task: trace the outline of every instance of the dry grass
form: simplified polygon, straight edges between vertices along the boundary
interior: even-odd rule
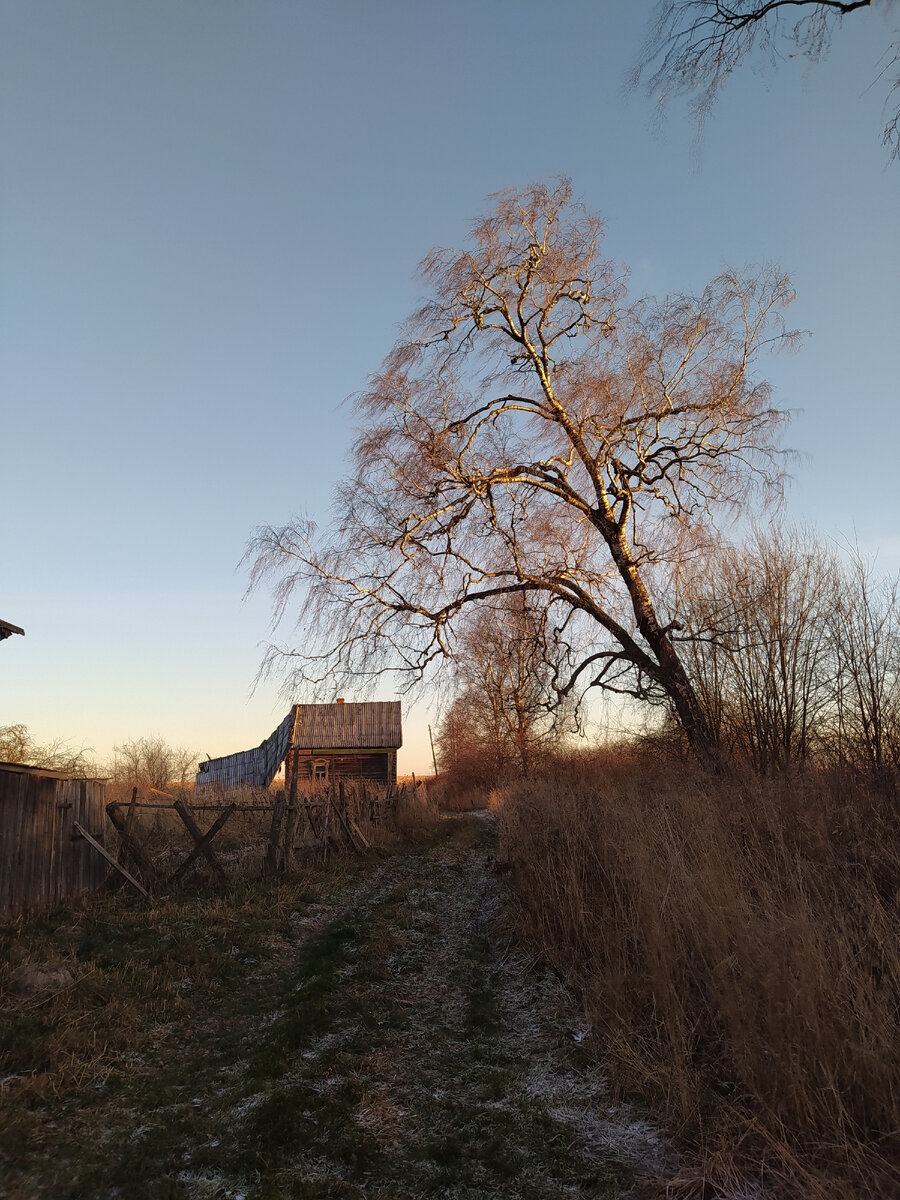
[[[468,778],[461,778],[459,773],[452,772],[438,777],[431,789],[437,804],[441,811],[452,813],[462,813],[483,810],[489,807],[489,788],[480,783],[474,783]]]
[[[27,921],[0,927],[0,1088],[15,1095],[0,1106],[0,1145],[12,1147],[18,1126],[32,1128],[35,1112],[74,1090],[104,1086],[114,1060],[152,1040],[153,1031],[181,1021],[226,995],[237,978],[259,959],[261,942],[284,933],[304,896],[342,885],[348,868],[308,874],[292,880],[272,879],[191,896],[177,895],[146,903],[132,893],[96,894]],[[22,998],[8,987],[13,970],[22,963],[54,961],[70,969],[74,983],[60,991]]]
[[[135,897],[95,897],[0,931],[0,1195],[15,1200],[180,1198],[367,1197],[371,1200],[448,1196],[474,1200],[608,1200],[622,1196],[636,1166],[655,1168],[658,1156],[620,1115],[596,1121],[597,1105],[606,1108],[603,1072],[582,1069],[581,1048],[558,1033],[568,1027],[568,1000],[492,943],[494,822],[462,819],[439,821],[387,851],[311,867],[289,879],[271,876],[202,896],[172,897],[149,905]],[[68,963],[75,980],[69,990],[30,1001],[9,988],[14,965],[54,957]]]
[[[423,829],[437,820],[439,815],[438,804],[430,789],[421,783],[414,789],[402,789],[398,796],[394,819],[396,829],[402,836]]]
[[[619,1084],[664,1107],[688,1137],[704,1149],[707,1174],[720,1184],[739,1162],[810,1196],[900,1195],[897,1131],[900,1126],[900,959],[897,938],[900,891],[900,819],[895,801],[844,780],[814,776],[713,781],[678,763],[648,762],[633,753],[558,766],[548,776],[508,788],[501,811],[501,856],[512,866],[522,919],[548,959],[580,983],[596,1025],[607,1035]],[[684,1194],[705,1195],[703,1170],[684,1179]]]

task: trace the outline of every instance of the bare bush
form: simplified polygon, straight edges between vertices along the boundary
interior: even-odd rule
[[[182,787],[193,782],[198,757],[197,753],[184,747],[171,747],[160,736],[149,736],[129,740],[114,747],[114,758],[112,768],[112,778],[117,782],[145,789],[165,790],[171,785]]]
[[[0,726],[0,761],[25,764],[45,769],[59,771],[74,777],[83,777],[93,774],[97,769],[88,756],[89,752],[86,748],[74,749],[68,741],[59,737],[44,745],[36,742],[24,723]]]

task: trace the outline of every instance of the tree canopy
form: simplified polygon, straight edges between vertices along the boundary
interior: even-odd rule
[[[291,643],[271,646],[263,668],[284,670],[288,688],[358,685],[388,670],[421,679],[436,662],[452,656],[462,617],[473,605],[519,594],[545,611],[544,636],[554,647],[553,687],[561,698],[599,686],[670,703],[701,758],[711,755],[712,736],[671,637],[679,619],[671,581],[723,516],[744,510],[753,494],[776,494],[782,473],[777,438],[785,416],[771,404],[770,387],[753,373],[762,350],[791,340],[781,314],[794,295],[787,277],[774,267],[743,274],[726,270],[698,294],[630,299],[625,271],[601,255],[603,221],[575,200],[568,180],[499,193],[462,250],[435,249],[420,268],[430,293],[355,403],[360,426],[351,471],[338,489],[333,527],[320,533],[306,520],[259,529],[248,550],[252,587],[268,582],[274,589],[276,621],[297,614]]]
[[[638,64],[632,70],[629,81],[632,88],[642,85],[661,102],[675,96],[690,96],[693,113],[702,123],[734,70],[757,51],[774,64],[785,57],[803,56],[817,62],[829,51],[833,34],[847,15],[874,7],[871,0],[733,0],[659,0]],[[878,80],[887,79],[882,140],[893,158],[900,158],[900,72],[900,33],[895,32],[880,61],[872,66]],[[895,0],[882,0],[882,7],[895,4]]]

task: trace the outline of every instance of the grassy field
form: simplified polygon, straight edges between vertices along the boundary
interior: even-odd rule
[[[54,959],[70,967],[74,984],[56,996],[17,997],[4,988],[0,1002],[3,1095],[0,1111],[0,1195],[9,1200],[30,1198],[253,1197],[519,1197],[533,1199],[623,1196],[637,1176],[660,1169],[659,1139],[624,1110],[611,1111],[603,1074],[592,1065],[564,991],[551,977],[534,973],[497,939],[492,861],[495,835],[492,822],[463,816],[445,820],[389,851],[304,870],[294,878],[249,883],[224,891],[174,895],[150,906],[125,893],[92,899],[1,932],[2,987],[19,962]]]
[[[696,1195],[706,1186],[732,1195],[741,1176],[762,1180],[772,1194],[843,1199],[900,1196],[900,818],[895,796],[856,777],[815,774],[712,778],[674,759],[624,752],[559,764],[544,776],[508,786],[501,800],[501,853],[518,897],[519,928],[545,958],[578,985],[603,1043],[616,1085],[661,1112],[694,1152]]]
[[[310,861],[292,874],[190,886],[147,903],[128,890],[94,897],[0,932],[0,1196],[3,1200],[170,1197],[234,1200],[283,1197],[521,1197],[529,1200],[657,1194],[682,1200],[792,1197],[856,1200],[900,1195],[898,1164],[900,828],[894,799],[837,777],[711,780],[676,762],[618,755],[557,765],[546,777],[509,785],[494,797],[499,813],[409,819],[405,838],[365,855]],[[49,960],[67,968],[72,983],[57,994],[19,995],[11,985],[18,965]],[[667,1143],[624,1104],[626,1098],[663,1119],[674,1138]]]

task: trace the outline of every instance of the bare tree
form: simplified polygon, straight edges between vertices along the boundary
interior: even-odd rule
[[[75,749],[65,739],[57,738],[44,746],[35,741],[24,722],[0,727],[0,761],[25,764],[46,769],[59,771],[75,777],[83,777],[90,774],[95,768],[88,758],[89,751],[85,748]]]
[[[689,94],[694,115],[702,123],[731,73],[757,49],[768,56],[773,64],[785,56],[802,55],[816,62],[828,52],[835,29],[847,14],[873,7],[872,0],[729,0],[660,0],[637,66],[632,71],[628,83],[635,88],[645,82],[648,93],[663,98]],[[885,106],[885,124],[882,137],[893,158],[900,157],[900,111],[895,105],[900,82],[896,69],[900,56],[900,39],[895,35],[877,68],[879,78],[887,76],[890,81]]]
[[[490,792],[502,782],[523,775],[514,762],[514,749],[502,741],[503,729],[495,707],[485,703],[485,697],[475,692],[466,692],[457,696],[443,714],[436,731],[437,756],[444,782],[444,796],[465,796],[471,801],[477,797],[483,804],[487,803]]]
[[[151,736],[127,741],[114,747],[113,774],[117,780],[141,787],[164,790],[172,783],[183,785],[194,776],[198,754],[184,747],[171,747],[160,736]]]
[[[830,628],[840,595],[840,569],[835,555],[810,533],[773,529],[758,530],[746,546],[721,546],[685,586],[684,629],[678,636],[683,657],[721,745],[731,754],[749,761],[758,770],[782,769],[807,759],[829,740],[834,709],[835,665]]]
[[[873,568],[857,551],[852,554],[838,601],[832,611],[830,624],[837,665],[835,702],[837,711],[837,751],[839,759],[882,776],[890,769],[900,768],[900,578],[877,577]]]
[[[771,406],[769,387],[752,376],[760,350],[788,339],[779,310],[793,298],[788,279],[773,268],[746,277],[726,271],[697,295],[629,301],[623,272],[601,257],[602,220],[572,200],[570,184],[564,181],[497,194],[491,211],[473,226],[468,250],[433,250],[421,266],[431,293],[356,403],[361,424],[352,474],[339,489],[334,527],[321,539],[307,521],[260,529],[248,548],[252,587],[273,583],[276,623],[300,590],[295,646],[271,645],[262,670],[286,669],[288,689],[377,678],[387,668],[421,679],[435,662],[452,654],[460,618],[471,605],[521,593],[547,612],[548,627],[565,651],[555,686],[559,695],[576,694],[593,685],[668,698],[701,761],[717,762],[715,739],[672,639],[679,615],[659,603],[665,582],[707,537],[719,515],[744,509],[754,491],[776,492],[781,475],[776,437],[784,415]]]
[[[30,754],[34,744],[30,736],[27,725],[23,723],[0,726],[0,761],[11,763],[28,763],[30,759]]]
[[[457,697],[438,733],[443,759],[459,758],[460,723],[464,723],[466,752],[484,760],[484,770],[495,776],[509,772],[527,776],[538,756],[558,746],[567,733],[575,731],[575,714],[571,696],[560,700],[554,686],[558,674],[561,649],[554,641],[546,609],[533,607],[528,593],[520,591],[483,604],[468,615],[454,654],[454,681]]]

